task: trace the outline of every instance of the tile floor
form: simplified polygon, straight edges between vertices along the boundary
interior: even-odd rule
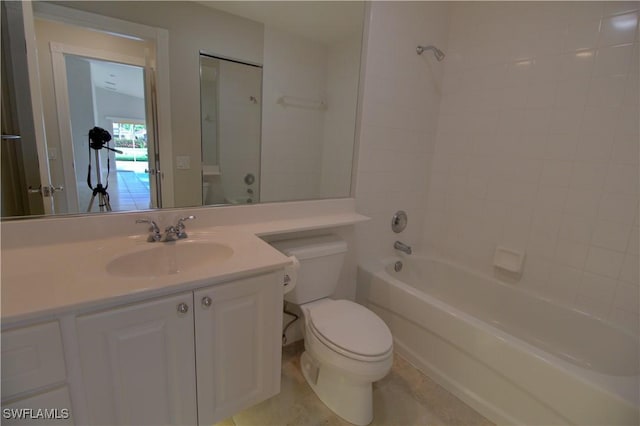
[[[109,187],[110,201],[113,212],[114,211],[145,210],[150,208],[150,192],[148,178],[148,174],[125,170],[117,170],[117,182],[113,188]]]
[[[426,425],[492,425],[492,423],[413,367],[396,353],[391,373],[382,380],[374,384],[374,419],[371,425],[409,425],[413,426]],[[303,350],[302,342],[286,347],[283,351],[281,392],[275,397],[241,412],[218,424],[218,426],[273,425],[284,425],[301,426],[306,425],[332,425],[349,426],[349,423],[341,419],[320,402],[306,382],[300,370],[299,356]]]

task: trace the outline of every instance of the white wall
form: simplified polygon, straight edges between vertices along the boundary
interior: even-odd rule
[[[640,320],[638,313],[638,158],[638,52],[637,13],[638,2],[453,3],[436,147],[429,182],[428,206],[423,248],[492,276],[492,254],[497,244],[527,252],[524,274],[514,285],[637,330]]]
[[[366,67],[359,146],[356,195],[357,211],[374,219],[357,227],[358,262],[393,254],[393,244],[396,239],[415,246],[420,241],[425,213],[426,188],[435,137],[441,86],[442,64],[431,55],[416,55],[417,44],[434,44],[447,51],[446,37],[449,6],[441,2],[372,2],[368,33],[366,56]],[[389,227],[393,213],[401,209],[408,213],[409,225],[402,234],[394,234]]]
[[[282,95],[313,100],[324,100],[326,96],[326,75],[327,49],[323,44],[267,26],[264,33],[264,49],[262,131],[262,175],[261,200],[266,202],[283,200],[312,199],[318,197],[320,177],[320,160],[322,153],[324,111],[317,109],[277,105],[277,101]]]
[[[79,211],[85,211],[93,193],[86,183],[89,160],[88,131],[98,124],[94,119],[92,80],[90,63],[84,59],[73,56],[65,57],[66,63],[72,136],[73,142],[74,165],[78,195]],[[94,164],[92,182],[96,184]],[[94,152],[91,152],[92,163],[94,163]],[[106,151],[100,154],[107,155]]]
[[[145,99],[123,93],[113,92],[96,86],[95,91],[95,97],[97,125],[113,133],[113,118],[120,118],[136,120],[146,122],[145,109]],[[142,70],[140,68],[140,85],[144,85]]]

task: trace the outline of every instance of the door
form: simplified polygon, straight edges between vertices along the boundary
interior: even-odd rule
[[[31,2],[2,2],[2,38],[2,189],[2,216],[17,216],[55,213],[54,199],[51,194],[56,190],[51,184],[44,129],[42,119],[42,105],[40,97],[40,83],[38,78],[33,17]],[[57,190],[62,190],[62,186],[58,185]]]
[[[81,365],[90,422],[94,424],[127,425],[188,425],[197,423],[193,312],[193,292],[182,294],[93,314],[78,318],[77,325]]]
[[[281,351],[282,299],[281,273],[271,273],[194,291],[196,349],[198,394],[198,416],[200,425],[211,425],[280,392]]]
[[[154,71],[146,63],[148,59],[127,56],[111,52],[66,45],[58,43],[50,43],[51,51],[62,160],[66,184],[70,189],[67,201],[71,211],[79,212],[105,210],[96,203],[91,203],[92,191],[98,184],[107,186],[111,210],[145,210],[152,207],[161,207],[158,195],[161,176],[157,165],[159,161],[156,146],[152,77]],[[110,133],[112,140],[98,149],[89,148],[88,133],[95,126],[102,128]]]

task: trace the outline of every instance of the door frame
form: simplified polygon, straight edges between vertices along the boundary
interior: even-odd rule
[[[123,55],[115,52],[69,45],[51,41],[50,46],[52,62],[56,109],[58,113],[58,128],[60,139],[60,145],[66,191],[68,210],[75,212],[81,212],[78,202],[77,180],[74,163],[73,135],[71,125],[70,108],[66,62],[64,56],[66,54],[92,59],[113,62],[141,67],[145,73],[147,70],[145,66],[147,62],[145,58]],[[145,97],[152,95],[146,92]],[[152,122],[147,125],[154,125]],[[152,186],[151,191],[155,190]]]
[[[174,207],[174,183],[172,137],[169,63],[169,30],[145,25],[43,2],[33,2],[33,6],[35,17],[64,23],[132,38],[149,41],[155,45],[155,62],[141,65],[146,68],[151,68],[153,78],[155,82],[155,135],[159,152],[161,188],[162,207]]]

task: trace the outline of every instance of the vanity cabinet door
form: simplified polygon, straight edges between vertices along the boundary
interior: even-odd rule
[[[196,350],[198,393],[198,416],[200,425],[211,425],[280,392],[282,307],[282,272],[275,272],[194,291]]]
[[[181,294],[83,316],[77,319],[77,325],[82,372],[90,423],[116,425],[188,425],[197,423],[194,340],[193,292]]]

